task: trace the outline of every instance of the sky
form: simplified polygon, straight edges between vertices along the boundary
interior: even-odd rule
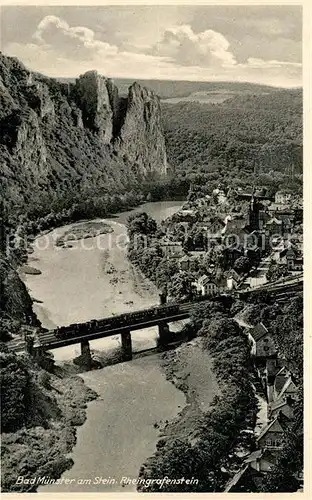
[[[76,77],[89,70],[95,70],[110,78],[189,80],[200,81],[242,81],[286,87],[296,87],[302,85],[302,11],[300,6],[197,6],[149,5],[107,6],[10,6],[1,6],[1,51],[7,55],[18,57],[29,69],[54,77]]]

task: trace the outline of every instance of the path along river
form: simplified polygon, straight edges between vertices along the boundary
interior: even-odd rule
[[[173,418],[185,404],[185,396],[166,380],[160,365],[159,354],[149,356],[83,374],[86,384],[97,392],[100,398],[88,405],[86,424],[78,428],[77,443],[72,454],[74,466],[61,477],[71,479],[71,484],[40,487],[41,492],[99,492],[136,491],[135,485],[120,486],[121,477],[136,479],[141,465],[147,457],[153,454],[158,437],[154,423]],[[126,235],[125,223],[128,216],[135,211],[145,211],[159,221],[171,215],[181,207],[180,202],[159,202],[146,204],[139,208],[106,220],[114,232],[91,238],[75,243],[74,248],[61,248],[54,245],[56,237],[68,230],[68,225],[37,238],[33,244],[34,252],[30,255],[29,263],[41,271],[42,275],[28,275],[24,278],[32,296],[43,303],[34,303],[34,310],[44,326],[48,328],[108,316],[112,314],[148,307],[160,303],[157,288],[131,266],[126,257],[125,239]],[[133,333],[133,350],[155,346],[157,333],[155,328]],[[78,346],[71,346],[53,351],[56,361],[62,361],[80,354]],[[106,350],[119,345],[119,337],[92,341],[91,349]],[[108,480],[110,484],[103,484],[100,478]],[[78,479],[85,480],[85,484],[78,484]]]

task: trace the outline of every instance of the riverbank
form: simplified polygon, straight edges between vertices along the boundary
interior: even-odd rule
[[[166,436],[186,438],[191,442],[202,424],[202,417],[209,409],[214,397],[219,393],[218,383],[215,375],[213,371],[213,362],[212,358],[208,352],[203,350],[201,343],[201,339],[197,338],[189,342],[182,345],[172,351],[164,353],[162,357],[162,366],[165,372],[166,378],[185,394],[186,398],[187,404],[175,420],[167,424],[163,431]]]
[[[77,443],[69,445],[70,461],[59,470],[60,478],[94,477],[101,474],[118,478],[122,470],[124,476],[136,478],[141,464],[154,450],[160,435],[155,423],[172,419],[185,404],[185,396],[164,377],[159,354],[135,359],[130,363],[123,363],[85,373],[71,362],[80,352],[80,345],[52,351],[57,365],[70,374],[80,372],[86,384],[100,396],[88,405],[86,422],[77,429]],[[126,234],[125,221],[136,210],[146,211],[159,221],[177,211],[182,204],[161,202],[147,204],[129,212],[125,212],[102,221],[113,228],[113,232],[86,239],[86,244],[76,245],[72,248],[60,248],[55,245],[56,238],[71,228],[71,224],[37,236],[27,260],[41,271],[40,275],[22,275],[31,296],[36,300],[33,307],[44,328],[81,322],[159,304],[158,289],[127,261],[126,246],[118,244]],[[39,487],[43,492],[80,491],[135,491],[135,486],[72,484]],[[90,347],[96,358],[101,362],[120,348],[120,335],[112,338],[93,341]],[[157,328],[133,332],[132,338],[134,351],[156,346]],[[132,424],[131,433],[125,423],[125,415],[129,416],[130,411]],[[27,442],[28,428],[21,438],[21,442]]]
[[[216,318],[209,308],[205,310],[203,305],[201,314],[202,322],[200,329],[196,328],[198,337],[177,349],[175,353],[167,353],[164,358],[164,366],[168,378],[181,390],[187,394],[187,405],[176,418],[161,429],[162,435],[157,445],[157,450],[140,469],[138,490],[144,492],[223,492],[228,479],[234,475],[242,463],[243,457],[249,453],[253,446],[252,430],[255,424],[255,419],[258,409],[250,372],[250,351],[248,340],[235,321],[230,317],[228,312],[219,313]],[[176,480],[159,486],[155,478],[166,476]]]
[[[37,479],[45,476],[49,478],[56,479],[60,477],[64,471],[73,466],[73,460],[67,456],[77,442],[77,427],[82,425],[86,419],[87,403],[97,398],[97,393],[88,387],[80,377],[70,376],[63,368],[58,368],[54,375],[38,368],[29,357],[24,356],[18,360],[29,374],[28,394],[29,398],[27,420],[27,424],[15,432],[2,433],[2,492],[36,492],[38,487]]]
[[[186,477],[183,464],[194,454],[195,461],[197,452],[196,447],[202,436],[206,416],[209,412],[213,402],[220,392],[217,379],[213,369],[213,359],[209,353],[203,349],[201,337],[180,346],[174,350],[163,354],[161,364],[167,380],[184,394],[186,399],[186,404],[172,420],[156,423],[160,433],[154,454],[149,457],[141,467],[139,474],[139,480],[148,480],[166,476],[172,479]],[[137,491],[147,491],[151,492],[162,491],[157,488],[140,486]],[[174,491],[178,492],[191,491],[180,485],[174,489],[169,488],[163,491]]]
[[[140,465],[154,452],[159,436],[159,425],[174,418],[185,405],[185,396],[168,381],[161,366],[161,355],[155,354],[98,370],[87,372],[81,375],[86,385],[95,391],[100,396],[88,405],[87,419],[84,425],[78,428],[76,445],[72,453],[74,465],[62,475],[62,480],[72,481],[71,484],[51,485],[39,489],[41,493],[60,493],[73,492],[88,493],[92,492],[105,493],[120,492],[127,493],[136,491],[135,484],[121,484],[122,477],[137,479]],[[111,478],[111,482],[105,484],[97,481],[96,477]],[[81,479],[80,485],[77,478]]]

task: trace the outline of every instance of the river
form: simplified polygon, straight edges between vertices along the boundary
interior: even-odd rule
[[[135,485],[120,486],[121,477],[136,479],[140,467],[144,460],[154,452],[159,433],[154,424],[174,417],[185,404],[184,394],[167,381],[161,368],[158,354],[153,355],[90,372],[81,375],[87,384],[99,394],[99,398],[88,405],[86,423],[77,430],[77,443],[71,455],[74,461],[74,468],[64,473],[63,478],[72,479],[71,484],[40,487],[40,492],[101,492],[136,491]],[[136,211],[145,211],[159,221],[169,216],[179,209],[182,203],[176,202],[146,203],[138,209],[126,212],[105,220],[113,228],[113,232],[76,242],[73,248],[61,248],[54,245],[56,237],[63,234],[71,226],[64,226],[39,237],[35,240],[29,263],[41,271],[42,275],[26,275],[24,279],[32,297],[43,302],[34,304],[34,310],[44,326],[49,328],[106,316],[158,304],[159,296],[156,287],[131,266],[126,257],[126,236],[125,221],[130,214]],[[155,329],[138,331],[132,335],[134,350],[154,346],[157,334]],[[57,363],[79,354],[79,347],[71,346],[53,351]],[[120,345],[119,337],[92,341],[91,349],[106,350]],[[96,477],[106,480],[108,485]]]

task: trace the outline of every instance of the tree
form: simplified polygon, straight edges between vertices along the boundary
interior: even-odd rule
[[[182,300],[189,301],[193,299],[195,291],[192,284],[194,280],[194,276],[191,272],[183,271],[174,275],[170,283],[168,283],[168,294],[171,299],[176,300]]]
[[[273,282],[281,278],[288,276],[290,273],[288,269],[286,264],[281,265],[273,263],[271,263],[268,270],[266,274],[266,277],[268,281]]]
[[[230,318],[217,316],[213,319],[204,323],[202,328],[198,334],[205,337],[204,347],[213,352],[220,342],[229,338],[232,338],[240,335],[240,329],[236,321]]]
[[[235,260],[233,268],[237,271],[238,274],[244,274],[248,272],[250,270],[251,266],[251,262],[249,258],[245,256],[242,256]]]
[[[159,289],[166,289],[172,277],[179,272],[177,261],[171,259],[163,258],[159,263],[156,269],[155,274],[155,280],[156,284]]]
[[[16,355],[8,351],[8,348],[1,342],[0,348],[1,390],[1,432],[13,432],[21,427],[25,422],[27,415],[28,389],[30,380],[30,376],[22,361],[16,357]]]
[[[8,321],[6,321],[2,318],[0,318],[0,342],[6,342],[10,340],[11,340],[12,336],[11,335],[11,331],[10,326]]]
[[[151,235],[155,233],[157,229],[157,225],[156,221],[145,212],[135,213],[128,217],[127,224],[127,229],[130,239],[136,234]]]

